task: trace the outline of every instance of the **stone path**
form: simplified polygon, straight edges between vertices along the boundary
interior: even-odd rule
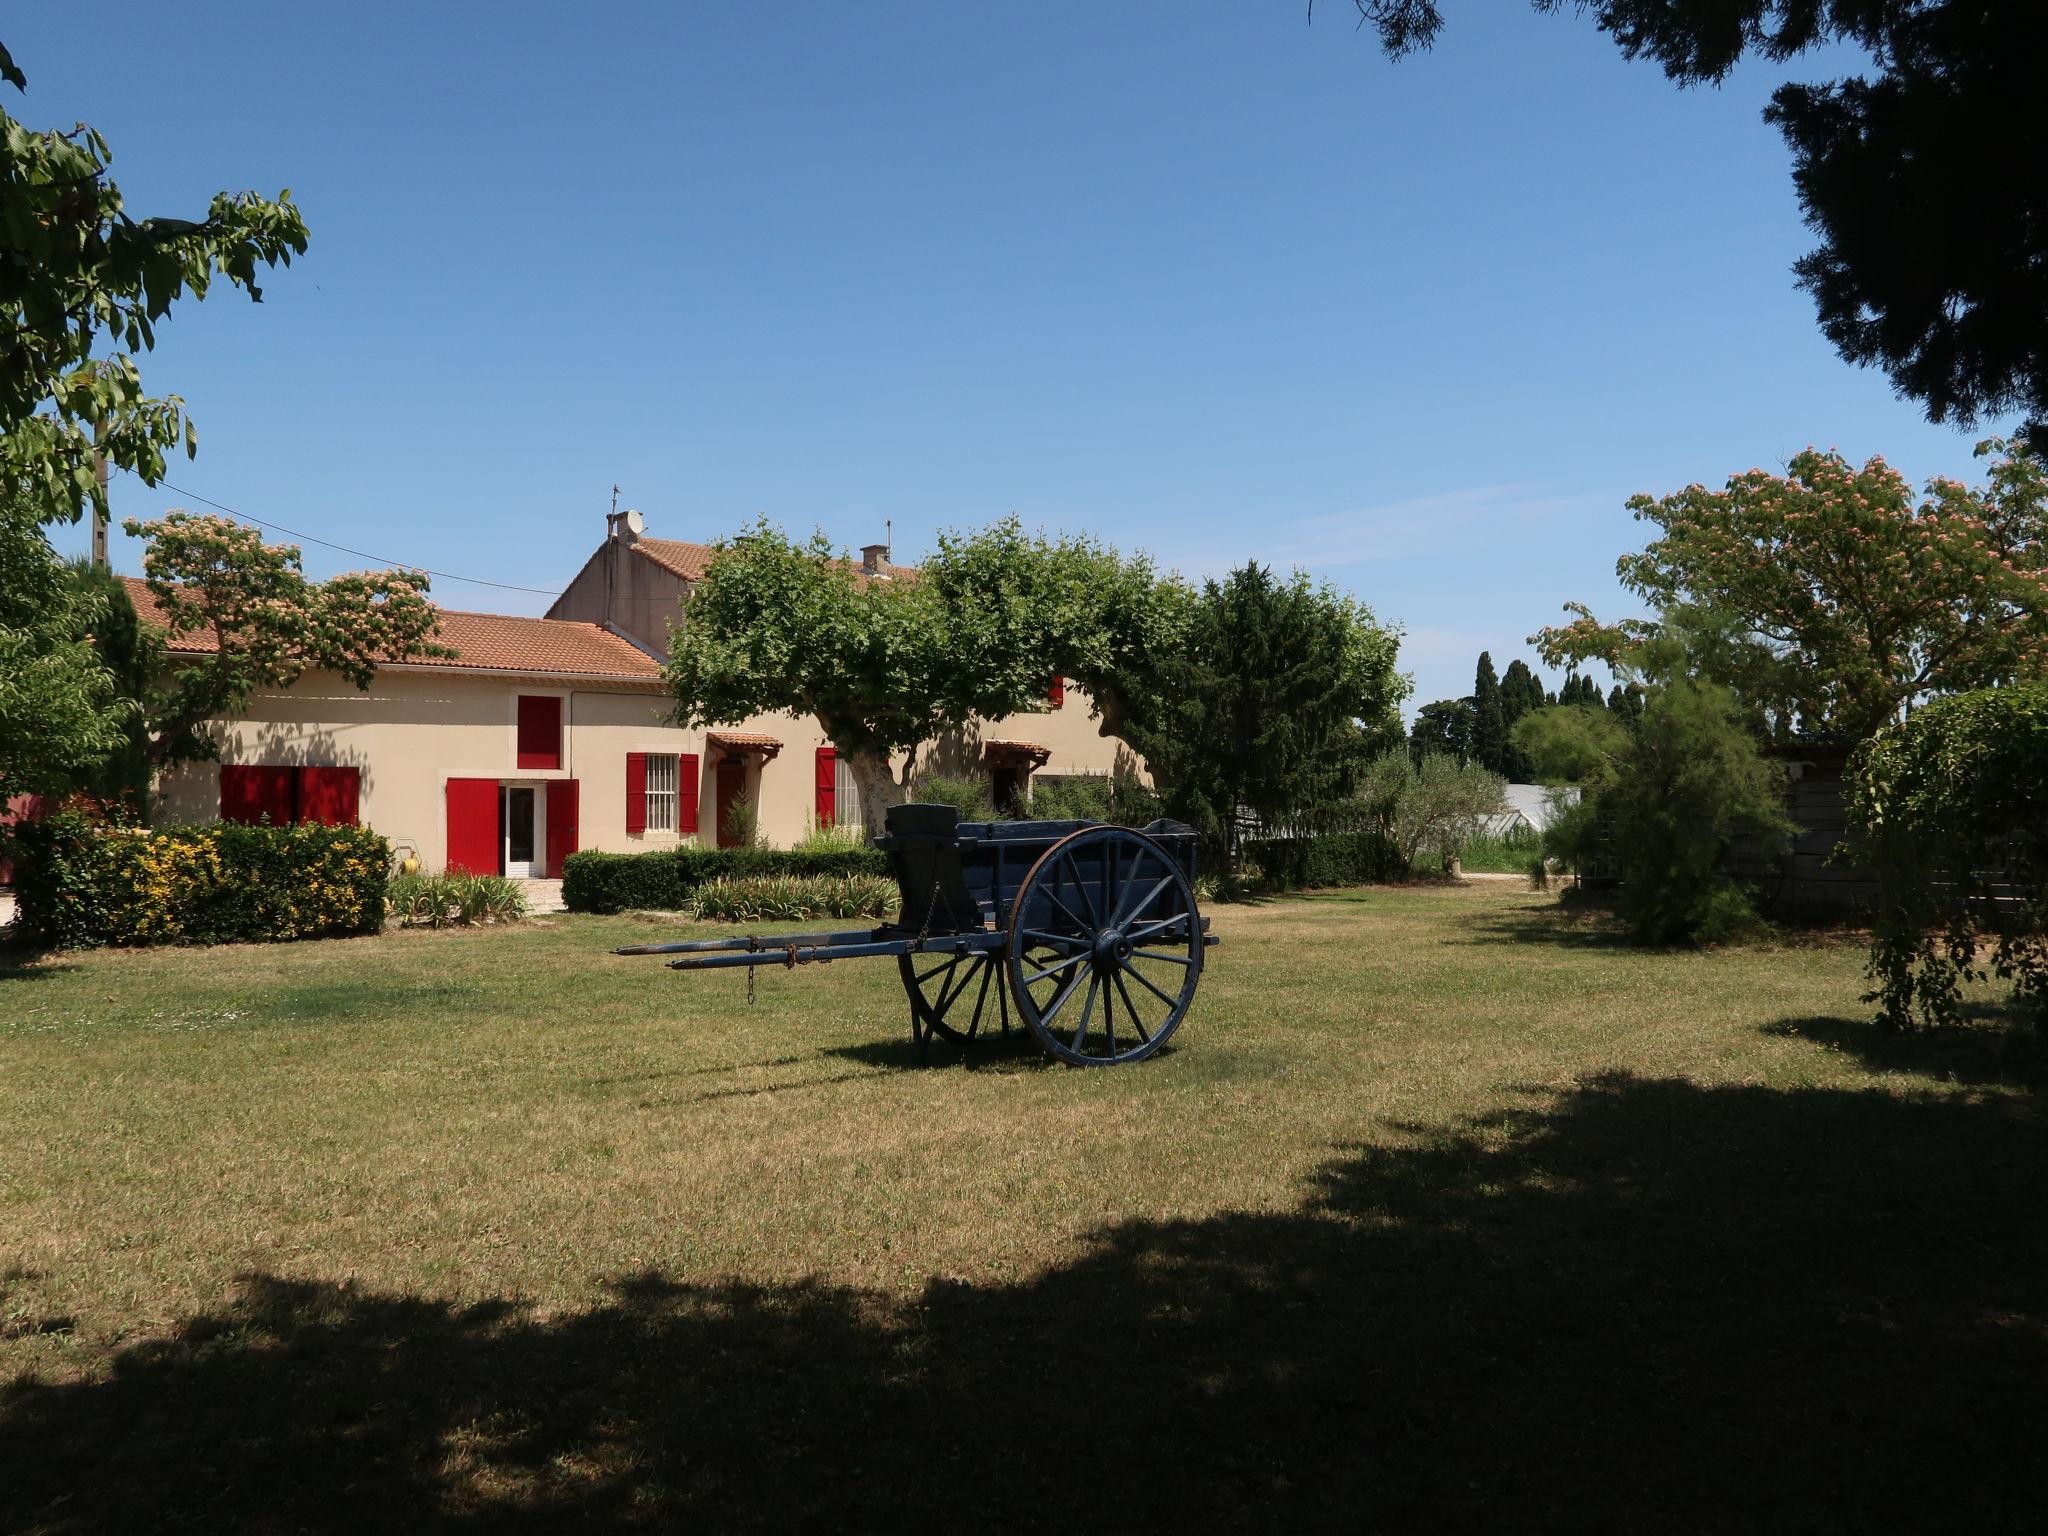
[[[566,910],[561,894],[562,884],[561,879],[526,879],[519,882],[525,892],[530,915],[543,915],[562,912]]]

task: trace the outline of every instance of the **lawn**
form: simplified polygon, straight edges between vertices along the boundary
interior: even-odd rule
[[[0,1462],[0,1529],[503,1527],[1361,1529],[2020,1527],[2037,1523],[2048,1464],[2048,1139],[2028,1075],[1987,1040],[1895,1045],[1865,1027],[1858,949],[1825,943],[1713,953],[1639,953],[1539,895],[1498,883],[1339,893],[1216,912],[1223,943],[1173,1050],[1137,1068],[1071,1072],[999,1043],[918,1068],[893,967],[875,961],[761,973],[752,1007],[739,973],[685,976],[604,952],[668,927],[632,917],[265,948],[84,954],[0,969]]]

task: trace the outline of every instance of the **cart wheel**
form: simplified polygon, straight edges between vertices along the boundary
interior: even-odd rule
[[[911,1007],[913,1040],[922,1053],[933,1035],[960,1043],[974,1039],[985,1017],[999,1021],[1003,1035],[1010,1033],[1006,980],[997,953],[985,951],[953,954],[916,953],[899,956],[899,970]]]
[[[1203,964],[1204,942],[1194,894],[1178,862],[1154,840],[1127,827],[1095,826],[1082,829],[1049,847],[1027,874],[1012,904],[1005,965],[1019,1016],[1048,1052],[1071,1065],[1099,1066],[1139,1061],[1159,1050],[1181,1022],[1195,994]]]

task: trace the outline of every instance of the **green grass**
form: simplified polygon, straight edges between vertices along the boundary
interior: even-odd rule
[[[83,954],[0,970],[0,1383],[0,1529],[520,1527],[897,1528],[2015,1528],[2037,1518],[2044,1463],[2039,1384],[2048,1368],[2048,1143],[2024,1058],[1989,1033],[1927,1044],[1876,1037],[1863,1023],[1859,950],[1823,944],[1712,953],[1642,953],[1506,884],[1350,892],[1216,911],[1223,944],[1173,1050],[1135,1069],[1075,1073],[998,1044],[919,1070],[893,966],[869,962],[761,972],[752,1008],[738,973],[683,975],[603,951],[681,925],[599,918],[267,948]]]

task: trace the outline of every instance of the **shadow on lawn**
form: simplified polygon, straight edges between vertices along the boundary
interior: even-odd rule
[[[1763,1027],[1764,1034],[1807,1039],[1853,1055],[1873,1070],[1906,1072],[1964,1084],[2038,1087],[2048,1083],[2048,1042],[2011,1007],[1984,1008],[1957,1027],[1903,1032],[1886,1028],[1874,1020],[1827,1016],[1787,1018]]]
[[[913,1302],[823,1284],[686,1286],[652,1273],[617,1280],[607,1305],[562,1318],[250,1274],[232,1302],[123,1353],[102,1383],[16,1386],[0,1399],[0,1527],[70,1531],[226,1525],[273,1529],[614,1527],[934,1529],[2015,1528],[2036,1520],[2047,1462],[2037,1389],[2048,1364],[2048,1142],[2030,1099],[1695,1086],[1618,1076],[1526,1095],[1527,1109],[1410,1146],[1351,1148],[1322,1172],[1300,1210],[1113,1227],[1075,1262],[1014,1286],[934,1282]]]

